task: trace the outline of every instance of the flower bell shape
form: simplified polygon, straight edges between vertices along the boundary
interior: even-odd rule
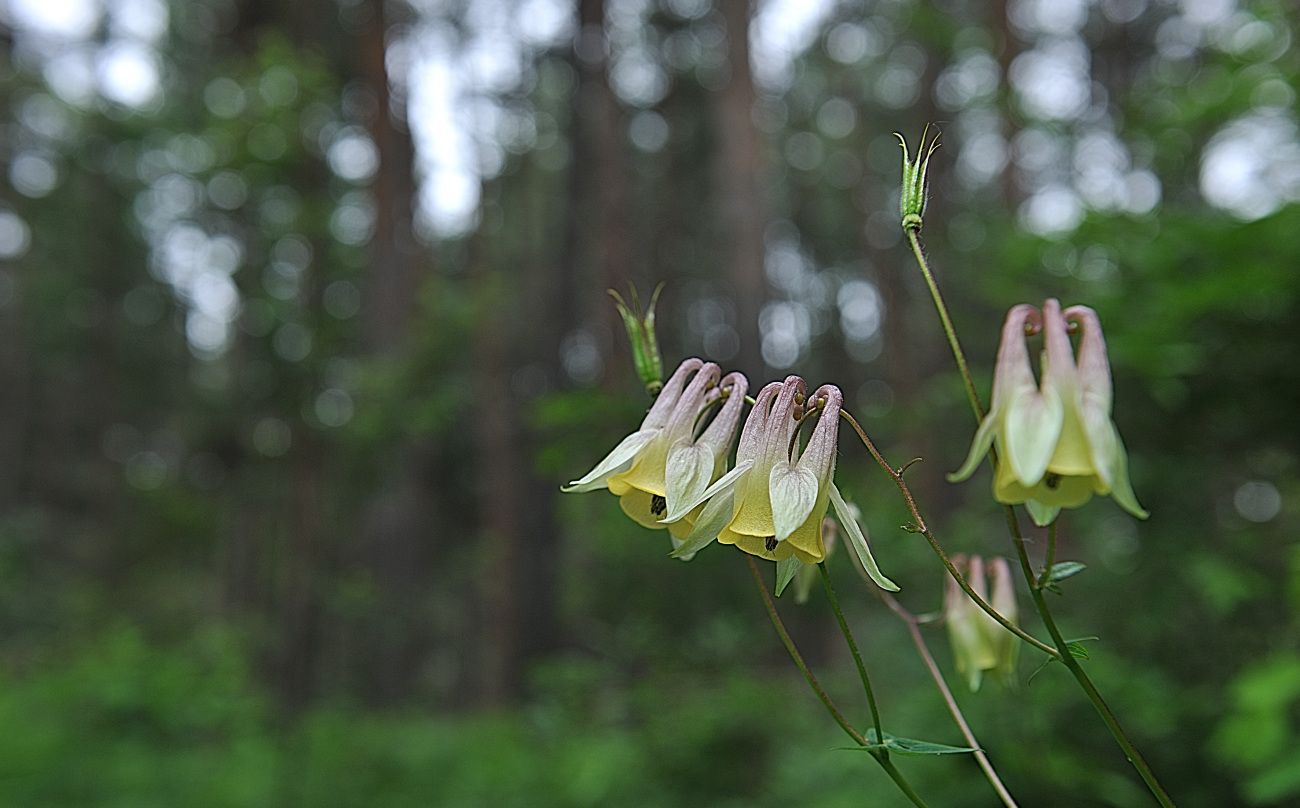
[[[1112,496],[1121,507],[1141,519],[1150,515],[1138,504],[1128,479],[1126,453],[1111,417],[1111,379],[1105,344],[1095,311],[1084,306],[1074,306],[1062,312],[1056,299],[1047,300],[1041,313],[1025,303],[1013,307],[1006,318],[998,354],[990,412],[981,423],[963,466],[948,478],[955,483],[970,477],[992,444],[997,446],[999,458],[994,480],[994,498],[1007,505],[1024,503],[1038,525],[1050,524],[1061,508],[1079,507],[1095,494]],[[1035,383],[1025,337],[1041,332],[1044,338],[1041,382]],[[1080,334],[1077,360],[1069,339],[1069,324],[1076,324]]]
[[[677,547],[688,534],[703,507],[703,492],[726,471],[727,459],[745,401],[748,384],[746,377],[737,371],[726,375],[710,393],[716,393],[723,398],[720,410],[697,439],[689,433],[677,434],[667,451],[663,483],[665,512],[656,527],[668,527]],[[610,490],[617,493],[623,482],[623,475],[610,480]],[[690,400],[684,394],[683,402]]]
[[[837,516],[869,574],[881,587],[895,591],[898,587],[881,574],[871,555],[861,530],[833,481],[842,395],[838,388],[828,384],[818,389],[806,403],[808,408],[821,407],[815,428],[803,452],[798,454],[795,433],[805,401],[806,384],[800,377],[791,376],[781,383],[771,382],[759,392],[741,434],[737,450],[737,464],[698,496],[683,502],[683,509],[707,500],[684,544],[673,555],[693,553],[714,540],[734,545],[746,552],[778,563],[794,558],[808,565],[822,562],[828,553],[822,538],[822,520],[833,503]]]
[[[663,433],[683,396],[684,389],[693,372],[697,377],[706,364],[698,358],[688,358],[681,363],[659,393],[639,429],[623,438],[608,455],[583,477],[560,488],[565,492],[584,492],[608,487],[609,478],[627,471],[650,453],[652,441]]]
[[[828,398],[807,446],[797,460],[792,456],[791,445],[797,423],[796,407],[805,397],[805,382],[797,376],[790,376],[783,384],[766,422],[761,451],[745,480],[744,489],[737,492],[731,521],[718,536],[719,543],[733,544],[750,554],[777,561],[796,555],[805,563],[819,563],[827,556],[819,527],[829,505],[829,490],[834,468],[839,411],[842,399],[837,388],[827,386],[818,390],[819,395],[828,390],[834,390],[833,398]]]
[[[961,588],[952,576],[948,576],[945,587],[944,604],[944,618],[958,671],[965,679],[970,690],[974,692],[979,689],[985,671],[997,670],[1005,683],[1013,680],[1019,649],[1019,640],[977,605]],[[952,558],[953,563],[976,593],[1012,624],[1018,624],[1018,610],[1009,567],[1005,559],[995,558],[988,561],[987,574],[992,580],[992,600],[988,595],[985,563],[978,555],[969,558],[959,555]]]

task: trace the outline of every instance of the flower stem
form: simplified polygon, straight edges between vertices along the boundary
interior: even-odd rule
[[[1044,564],[1041,572],[1032,586],[1041,589],[1048,585],[1052,568],[1055,563],[1058,529],[1060,518],[1058,513],[1058,517],[1051,522],[1048,528],[1048,544]]]
[[[885,737],[882,728],[878,709],[871,684],[860,653],[840,606],[825,563],[821,561],[818,565],[819,572],[831,606],[858,670],[864,689],[870,710],[877,740],[881,740]]]
[[[1057,649],[1033,637],[998,613],[986,600],[978,595],[952,563],[923,519],[903,476],[902,470],[896,470],[885,460],[853,416],[842,409],[840,415],[848,421],[870,453],[894,481],[905,498],[914,523],[913,530],[925,537],[942,563],[965,593],[985,612],[1014,635],[1052,657],[1060,656]]]
[[[920,630],[917,618],[889,593],[874,586],[870,586],[893,612],[903,620],[922,659],[941,693],[949,711],[968,745],[975,750],[973,754],[992,787],[1007,808],[1018,808],[1017,804],[998,776],[986,754],[981,748],[950,690],[928,647]],[[871,583],[864,574],[864,582]]]
[[[906,229],[911,248],[927,284],[964,383],[969,401],[977,422],[983,420],[984,414],[974,383],[945,303],[930,269],[919,239],[919,228],[910,227]]]
[[[870,742],[851,725],[835,705],[805,662],[787,631],[778,613],[753,556],[745,554],[770,618],[782,642],[799,670],[832,717],[846,733],[861,746],[871,746]]]
[[[1041,588],[1034,585],[1035,578],[1013,507],[1006,505],[1006,517],[1013,537],[1021,567],[1037,610],[1059,652],[1058,657],[1074,677],[1103,720],[1112,735],[1160,805],[1166,808],[1175,808],[1175,804],[1163,788],[1146,762],[1119,724],[1118,720],[1069,648],[1055,621]]]
[[[811,688],[840,727],[860,746],[869,747],[874,746],[847,721],[822,687],[798,651],[782,622],[753,556],[745,554],[770,618],[782,642]],[[929,808],[889,758],[887,750],[878,746],[867,750],[908,799],[919,808]],[[883,735],[877,734],[878,741],[883,741]]]
[[[911,786],[904,776],[887,756],[881,753],[876,759],[895,784],[912,803],[920,808],[928,808],[927,804]]]

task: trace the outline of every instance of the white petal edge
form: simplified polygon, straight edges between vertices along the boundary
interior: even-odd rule
[[[626,469],[639,451],[659,433],[660,429],[648,429],[635,432],[627,436],[585,476],[560,488],[564,492],[583,492],[605,488],[607,478]]]
[[[710,499],[697,519],[693,528],[688,536],[669,556],[689,561],[696,553],[713,542],[731,520],[733,516],[733,495],[730,489],[723,493]]]
[[[702,502],[702,494],[710,485],[714,467],[714,454],[712,448],[703,444],[691,445],[689,438],[681,438],[669,450],[666,463],[665,497],[667,513],[662,522],[674,522],[686,515],[694,506],[683,510],[680,506],[683,502]]]
[[[689,500],[683,501],[675,512],[670,509],[661,523],[669,523],[679,520],[701,503],[709,499],[715,498],[724,492],[733,488],[741,476],[750,470],[754,464],[755,460],[747,460],[725,474],[697,496]]]
[[[838,520],[846,533],[865,571],[878,586],[887,591],[899,591],[899,586],[883,575],[875,561],[860,527],[853,516],[850,508],[833,482],[830,491],[830,498]]]
[[[1042,392],[1030,391],[1017,395],[1008,402],[1004,413],[1002,434],[1007,456],[1002,460],[1009,463],[1016,479],[1025,487],[1032,488],[1043,478],[1057,445],[1064,423],[1064,405],[1060,396],[1050,389]]]

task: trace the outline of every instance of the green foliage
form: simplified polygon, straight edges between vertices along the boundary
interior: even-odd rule
[[[1252,804],[1275,804],[1300,794],[1300,655],[1291,652],[1277,654],[1249,665],[1236,676],[1232,684],[1230,709],[1220,722],[1210,741],[1210,747],[1221,761],[1245,776],[1243,792]]]
[[[0,718],[8,727],[24,729],[0,736],[0,804],[16,806],[37,804],[102,806],[181,803],[204,806],[272,805],[277,764],[274,739],[267,731],[267,703],[253,688],[236,637],[220,630],[203,630],[188,646],[172,651],[150,646],[136,628],[120,627],[99,638],[44,659],[33,672],[23,676],[7,675],[0,684]]]
[[[978,750],[968,747],[959,747],[914,739],[897,737],[887,733],[883,733],[883,741],[877,743],[874,728],[868,730],[866,736],[869,742],[869,746],[849,747],[844,748],[851,751],[869,751],[882,749],[894,752],[901,755],[918,757],[970,753]]]
[[[118,626],[97,639],[73,643],[21,675],[9,673],[0,682],[0,721],[23,730],[0,737],[0,806],[111,806],[173,804],[208,806],[344,806],[480,808],[542,805],[569,808],[616,804],[639,808],[752,805],[777,807],[801,800],[825,806],[855,805],[860,797],[865,766],[857,759],[826,756],[833,738],[815,718],[807,720],[795,682],[748,677],[647,679],[625,690],[614,670],[576,657],[543,670],[536,679],[533,706],[524,712],[470,718],[409,711],[390,715],[322,705],[292,720],[278,719],[244,663],[237,635],[214,627],[175,647],[150,643],[136,627]]]
[[[1054,583],[1067,579],[1083,571],[1087,565],[1080,562],[1059,562],[1052,565],[1048,572],[1047,579],[1049,582]]]

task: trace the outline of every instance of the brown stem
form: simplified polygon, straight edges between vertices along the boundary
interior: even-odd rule
[[[920,630],[917,618],[889,593],[875,586],[870,586],[891,610],[905,622],[913,641],[931,676],[940,691],[949,711],[968,745],[974,749],[974,756],[993,788],[1007,808],[1019,808],[999,778],[966,721],[933,657],[930,653]],[[864,573],[860,572],[865,582],[871,583]]]
[[[842,409],[840,415],[848,421],[870,453],[895,482],[906,501],[914,523],[914,531],[924,536],[949,573],[968,596],[998,623],[1019,638],[1052,657],[1059,658],[1060,652],[1052,646],[1042,642],[1027,633],[1001,615],[977,593],[955,567],[921,517],[913,496],[905,481],[901,470],[896,470],[886,461],[855,419]]]

